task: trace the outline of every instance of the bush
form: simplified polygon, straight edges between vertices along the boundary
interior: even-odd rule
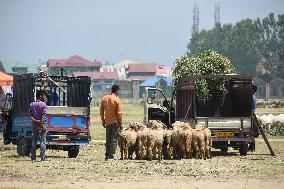
[[[187,75],[190,76],[208,75],[225,74],[236,74],[236,71],[229,59],[223,56],[212,50],[209,50],[195,56],[188,55],[180,57],[181,58],[176,59],[173,73],[174,87],[180,78]],[[224,79],[200,79],[196,81],[197,91],[197,97],[205,102],[210,96],[218,95],[219,96],[224,93],[226,89],[225,85],[226,83]]]

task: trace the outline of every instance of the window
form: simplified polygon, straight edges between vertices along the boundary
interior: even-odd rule
[[[105,80],[104,83],[112,83],[112,80]]]

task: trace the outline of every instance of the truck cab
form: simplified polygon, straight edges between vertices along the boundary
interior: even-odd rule
[[[90,106],[91,98],[90,91],[91,81],[89,77],[83,77],[55,76],[50,76],[43,74],[39,74],[35,75],[31,74],[14,76],[13,87],[12,107],[6,119],[6,125],[7,129],[6,136],[8,136],[11,143],[17,146],[17,152],[19,156],[29,155],[31,150],[31,146],[32,124],[28,111],[30,103],[35,102],[36,90],[43,89],[48,92],[47,101],[46,123],[47,127],[47,141],[46,145],[47,149],[54,149],[68,151],[68,157],[73,158],[77,157],[80,146],[88,144],[91,138],[90,135]],[[39,138],[37,144],[40,144]]]
[[[153,105],[149,95],[155,91],[163,92],[159,89],[149,88],[145,88],[145,121],[152,119],[158,119],[162,121],[170,127],[175,120],[197,124],[210,129],[212,134],[213,148],[220,149],[224,152],[228,152],[228,146],[239,150],[240,155],[247,155],[248,149],[248,145],[255,142],[252,128],[253,120],[252,101],[253,97],[252,82],[252,75],[210,75],[206,76],[182,76],[177,83],[173,96],[170,102],[165,98],[161,101],[165,101],[162,105],[156,103]],[[196,84],[199,79],[208,80],[212,79],[215,80],[217,79],[225,83],[226,93],[222,94],[219,96],[212,96],[204,102],[204,100],[198,98]],[[163,106],[164,103],[167,106]]]

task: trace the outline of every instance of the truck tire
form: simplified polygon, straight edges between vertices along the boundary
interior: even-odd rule
[[[246,156],[248,151],[248,144],[244,143],[241,143],[239,148],[240,156]]]
[[[23,138],[22,137],[19,141],[19,143],[17,145],[17,154],[20,156],[28,156],[30,154],[31,150],[31,146],[28,140]]]
[[[75,146],[68,149],[68,157],[71,158],[76,158],[78,156],[79,150],[79,146]]]
[[[221,150],[222,153],[227,153],[228,151],[228,147],[222,147]]]

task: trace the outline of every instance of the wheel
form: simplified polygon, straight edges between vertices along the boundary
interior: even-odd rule
[[[239,148],[240,156],[246,156],[248,151],[248,144],[244,143],[241,143]]]
[[[68,157],[71,158],[76,158],[79,152],[79,146],[75,146],[68,149]]]
[[[221,150],[222,153],[227,153],[228,151],[228,147],[222,147]]]
[[[28,140],[23,138],[22,137],[19,141],[18,145],[17,146],[17,154],[20,156],[28,156],[30,154],[31,150],[31,146]]]

